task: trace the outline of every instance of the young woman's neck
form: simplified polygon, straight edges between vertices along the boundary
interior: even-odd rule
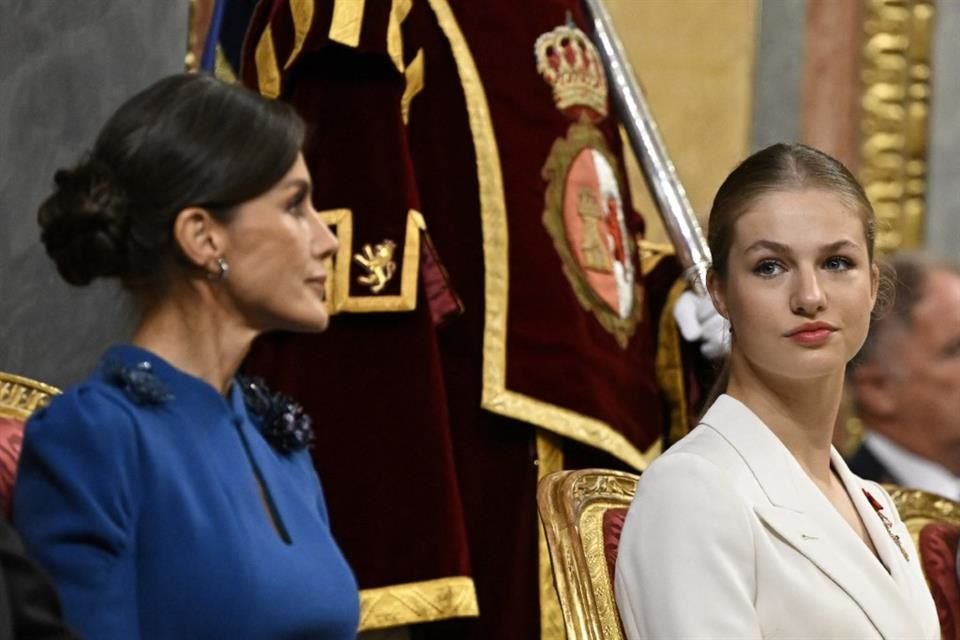
[[[245,356],[257,332],[240,322],[236,313],[231,313],[218,299],[213,288],[217,283],[186,282],[177,286],[161,299],[147,306],[133,337],[133,343],[156,354],[177,368],[207,382],[222,394],[226,394],[231,381]]]
[[[760,375],[747,364],[733,362],[726,392],[752,410],[784,444],[812,479],[825,482],[830,479],[830,450],[843,391],[844,370],[821,378],[802,380],[777,378],[767,375]]]

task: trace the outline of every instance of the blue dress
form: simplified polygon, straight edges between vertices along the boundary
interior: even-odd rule
[[[174,368],[151,353],[129,345],[110,348],[95,373],[33,416],[27,425],[14,496],[15,522],[30,552],[55,580],[68,622],[87,640],[188,639],[355,639],[359,610],[357,584],[330,532],[323,494],[306,450],[284,454],[270,447],[246,409],[243,394],[234,382],[226,399],[203,381]],[[115,370],[129,371],[148,361],[153,381],[172,396],[160,401],[146,401],[116,382]]]

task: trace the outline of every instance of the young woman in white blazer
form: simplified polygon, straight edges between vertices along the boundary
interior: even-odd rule
[[[731,352],[719,387],[722,392],[693,431],[654,462],[642,476],[623,529],[616,572],[616,597],[628,639],[863,638],[938,639],[938,617],[909,535],[884,489],[852,474],[831,443],[843,389],[845,366],[863,344],[881,283],[873,257],[875,214],[861,187],[840,162],[807,146],[778,144],[754,154],[735,169],[719,189],[711,210],[708,239],[713,259],[707,285],[716,308],[730,322]]]

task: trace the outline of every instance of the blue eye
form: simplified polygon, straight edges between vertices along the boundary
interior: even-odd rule
[[[784,271],[784,267],[776,261],[772,260],[763,260],[754,267],[753,272],[761,277],[770,278],[780,274]]]
[[[829,258],[824,262],[824,266],[827,270],[836,271],[840,271],[847,270],[853,267],[854,265],[853,261],[843,256],[834,256]]]

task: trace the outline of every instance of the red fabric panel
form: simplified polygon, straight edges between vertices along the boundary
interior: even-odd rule
[[[950,524],[933,522],[923,527],[919,537],[920,554],[924,573],[927,578],[936,606],[940,621],[941,635],[944,640],[960,639],[960,586],[957,574],[956,559],[960,534],[960,527]]]
[[[16,474],[17,465],[22,445],[24,422],[18,419],[4,417],[0,417],[0,511],[9,519],[11,512],[11,505],[12,495]]]
[[[424,89],[411,102],[409,125],[403,126],[397,107],[404,81],[382,51],[382,3],[370,3],[357,50],[323,41],[332,2],[318,2],[314,27],[299,61],[286,71],[283,94],[312,125],[306,155],[315,183],[315,203],[320,210],[344,206],[354,211],[355,246],[400,238],[408,206],[422,211],[437,253],[428,256],[443,267],[464,310],[436,328],[425,300],[435,292],[423,278],[438,274],[421,272],[421,294],[415,312],[339,315],[322,336],[273,336],[257,342],[248,366],[303,403],[318,425],[315,463],[325,486],[335,533],[364,588],[466,573],[475,578],[481,615],[466,631],[445,637],[516,640],[539,637],[535,429],[528,424],[481,410],[485,281],[477,164],[462,87],[450,47],[427,3],[417,1],[403,24],[404,60],[424,49]],[[580,0],[490,1],[450,1],[483,81],[499,149],[510,233],[507,388],[611,422],[643,450],[664,431],[664,402],[654,376],[655,333],[664,294],[671,285],[668,260],[645,292],[646,315],[625,351],[576,300],[543,222],[545,184],[541,172],[554,141],[564,136],[571,121],[554,106],[550,87],[538,76],[533,50],[537,36],[567,22],[567,10],[583,26]],[[567,468],[580,467],[582,460],[606,456],[588,447],[565,442]],[[612,117],[600,126],[614,155],[621,153],[616,121]],[[623,198],[632,232],[642,228],[642,219],[631,212],[625,183]],[[452,306],[434,305],[437,321]],[[287,30],[282,25],[273,34],[282,41]],[[288,51],[289,43],[277,42],[277,51]]]
[[[627,508],[616,508],[609,509],[604,513],[602,526],[603,528],[604,552],[610,576],[611,582],[614,580],[616,562],[618,554],[620,539],[625,519],[627,512]]]

